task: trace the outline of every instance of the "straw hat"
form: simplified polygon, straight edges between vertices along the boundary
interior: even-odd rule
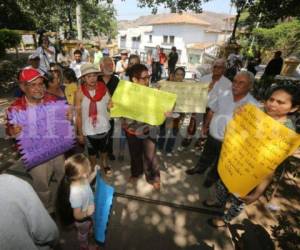
[[[93,73],[100,73],[100,69],[99,71],[98,67],[91,63],[88,63],[81,65],[80,69],[81,73],[81,75],[80,77],[82,77],[88,74]]]

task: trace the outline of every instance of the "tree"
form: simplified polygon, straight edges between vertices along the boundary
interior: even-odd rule
[[[4,5],[2,2],[0,5],[0,13],[2,13],[0,16],[0,29],[2,28],[11,29],[30,30],[35,29],[35,23],[33,19],[21,10],[21,9],[16,0],[7,0]]]
[[[279,21],[283,21],[290,17],[300,18],[300,5],[299,0],[259,0],[250,5],[249,10],[250,15],[249,18],[254,23],[259,15],[261,16],[260,20],[261,26],[266,27],[272,27],[276,25]]]
[[[147,7],[152,8],[152,12],[155,13],[157,12],[157,6],[162,5],[166,8],[168,8],[172,10],[172,12],[180,12],[189,10],[193,11],[197,13],[201,13],[202,11],[202,7],[201,9],[202,2],[207,2],[211,0],[197,0],[193,1],[187,0],[179,0],[175,1],[169,0],[138,0],[139,4],[137,5],[140,7]]]
[[[112,5],[108,4],[99,4],[95,6],[88,4],[84,4],[82,11],[83,27],[83,32],[85,37],[96,36],[99,38],[102,34],[110,38],[114,38],[117,34],[117,21],[115,17],[116,16],[116,12]]]
[[[296,55],[300,56],[300,20],[292,20],[294,21],[284,22],[279,24],[272,28],[257,28],[253,30],[253,34],[257,37],[257,43],[262,49],[269,50],[270,48],[279,49],[283,51],[284,56]]]

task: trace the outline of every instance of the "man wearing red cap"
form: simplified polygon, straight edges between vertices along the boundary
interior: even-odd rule
[[[54,208],[57,188],[64,175],[64,158],[62,154],[42,164],[35,167],[29,171],[33,181],[33,186],[41,200],[45,206],[49,213],[54,213]],[[19,78],[19,84],[21,89],[24,93],[24,95],[13,102],[8,109],[8,111],[19,110],[26,110],[30,106],[36,105],[53,101],[56,101],[56,98],[47,94],[44,82],[44,78],[38,70],[31,68],[26,68],[21,71]],[[10,136],[15,137],[22,131],[22,127],[18,125],[12,125],[8,124],[7,128],[7,132]],[[55,179],[55,183],[53,189],[50,190],[50,185],[52,179]]]

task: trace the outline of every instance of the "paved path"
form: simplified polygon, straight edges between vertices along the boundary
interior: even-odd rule
[[[126,250],[155,249],[159,250],[174,249],[223,249],[227,250],[235,249],[233,239],[237,240],[242,233],[248,233],[254,237],[258,227],[265,236],[265,242],[271,241],[270,236],[271,232],[270,227],[277,222],[276,218],[281,211],[286,214],[299,211],[299,191],[288,194],[288,199],[281,197],[286,197],[284,191],[291,190],[300,183],[298,179],[290,179],[285,182],[285,186],[271,202],[280,206],[280,211],[272,211],[266,208],[267,201],[263,198],[254,204],[247,207],[243,213],[233,222],[231,227],[216,229],[212,228],[206,223],[207,219],[220,213],[221,211],[209,210],[201,206],[201,201],[214,195],[214,188],[206,189],[202,187],[204,176],[186,176],[184,171],[194,165],[197,159],[193,147],[183,152],[175,152],[174,157],[159,156],[161,169],[162,188],[160,192],[156,191],[142,178],[132,185],[127,182],[130,172],[129,157],[127,152],[124,162],[115,161],[111,162],[113,169],[113,177],[105,178],[107,182],[115,186],[117,194],[114,199],[107,234],[107,240],[102,249],[115,250]],[[0,141],[0,171],[7,171],[29,181],[30,179],[18,159],[17,153],[12,149],[12,142],[2,137]],[[75,228],[61,229],[61,236],[60,245],[55,249],[78,249]],[[0,131],[3,131],[3,106],[0,101]],[[253,238],[249,241],[254,244],[252,249],[264,249],[259,242]],[[114,148],[118,148],[117,139]]]

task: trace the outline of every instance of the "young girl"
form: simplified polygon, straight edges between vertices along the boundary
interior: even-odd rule
[[[95,210],[94,200],[94,196],[91,188],[89,182],[89,176],[91,171],[91,167],[90,163],[88,159],[85,155],[81,154],[75,154],[67,159],[65,162],[65,175],[64,179],[61,184],[59,192],[58,203],[58,210],[61,220],[64,225],[70,224],[74,222],[78,232],[78,238],[80,245],[80,250],[89,249],[88,239],[88,235],[92,225],[91,217]]]
[[[281,84],[283,85],[274,86],[271,90],[264,105],[264,112],[277,121],[289,128],[295,131],[295,127],[289,116],[292,113],[298,110],[300,105],[300,92],[298,87],[294,84]],[[232,204],[228,210],[224,214],[222,218],[215,218],[208,221],[209,224],[215,227],[220,227],[224,226],[228,223],[240,213],[245,206],[254,202],[262,195],[273,179],[274,173],[270,175],[245,197],[237,198],[229,193],[225,186],[220,180],[217,182],[216,193],[217,202],[209,200],[204,201],[203,206],[219,208],[224,207],[226,203],[231,195],[232,200]],[[275,172],[280,171],[280,167],[279,166]]]

